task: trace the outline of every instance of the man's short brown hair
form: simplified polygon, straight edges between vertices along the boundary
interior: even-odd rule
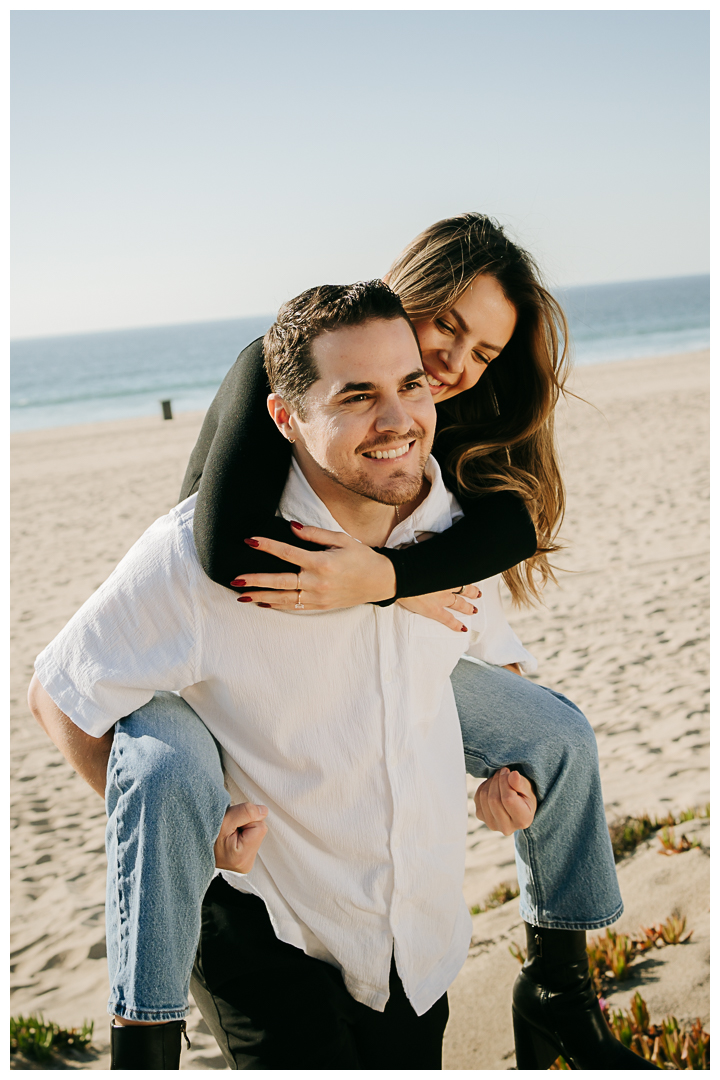
[[[396,293],[379,279],[346,285],[323,285],[312,288],[283,304],[274,323],[266,333],[263,342],[265,367],[272,390],[277,393],[305,420],[304,405],[307,392],[319,376],[311,350],[312,343],[321,333],[378,319],[385,320],[404,319],[411,328],[417,342],[415,330]]]

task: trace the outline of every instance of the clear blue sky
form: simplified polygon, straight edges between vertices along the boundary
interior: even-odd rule
[[[402,247],[428,223],[472,208],[494,215],[538,258],[552,284],[575,284],[691,274],[708,271],[709,13],[656,11],[479,11],[473,12],[29,11],[12,13],[13,335],[22,336],[236,317],[275,311],[282,301],[315,283],[381,276]]]

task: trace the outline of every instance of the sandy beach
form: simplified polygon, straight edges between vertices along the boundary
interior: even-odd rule
[[[535,679],[567,695],[585,711],[597,734],[608,820],[644,811],[659,815],[709,802],[708,639],[709,515],[709,356],[706,352],[578,368],[571,386],[586,401],[571,398],[558,409],[559,436],[568,488],[568,509],[561,535],[567,547],[555,558],[560,586],[546,589],[546,606],[509,613],[513,627],[540,663]],[[107,979],[104,932],[104,808],[100,799],[75,775],[29,714],[25,697],[35,657],[104,579],[149,524],[173,505],[203,416],[192,412],[165,423],[158,417],[20,433],[12,437],[12,588],[11,667],[12,807],[12,1015],[41,1011],[46,1018],[68,1026],[94,1019],[96,1053],[87,1062],[63,1066],[108,1069]],[[639,985],[656,1020],[670,1012],[687,1020],[709,1017],[709,831],[705,821],[682,828],[702,846],[671,858],[660,858],[652,840],[618,866],[626,911],[620,926],[631,932],[681,910],[694,934],[691,944],[667,949],[639,966],[643,979],[627,982],[610,1004],[624,1004]],[[514,1067],[509,1001],[517,966],[507,944],[523,940],[516,900],[476,917],[472,952],[451,991],[451,1019],[445,1042],[445,1069],[504,1069]],[[498,882],[515,882],[513,843],[476,822],[469,805],[465,894],[468,905],[479,905]],[[221,1055],[194,1008],[189,1026],[193,1049],[183,1055],[183,1069],[224,1069]]]

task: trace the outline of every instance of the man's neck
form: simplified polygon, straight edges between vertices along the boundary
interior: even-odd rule
[[[307,454],[299,454],[294,447],[294,457],[303,474],[315,493],[319,497],[338,524],[351,536],[368,546],[382,547],[398,523],[411,515],[427,496],[431,486],[425,477],[419,493],[413,501],[397,506],[381,503],[348,490],[321,469],[310,459],[306,461]]]

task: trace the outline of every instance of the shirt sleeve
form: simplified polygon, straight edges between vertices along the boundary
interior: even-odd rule
[[[266,401],[270,388],[264,368],[263,343],[261,337],[245,348],[226,376],[207,413],[196,445],[191,455],[181,493],[182,499],[198,491],[193,530],[198,558],[206,576],[230,590],[230,582],[240,573],[275,573],[301,569],[269,554],[250,548],[243,542],[245,537],[262,536],[310,550],[319,550],[319,546],[295,537],[288,522],[275,516],[291,464],[291,445],[280,434],[268,412]]]
[[[154,523],[126,555],[103,585],[93,594],[36,660],[35,669],[41,684],[59,708],[87,734],[100,738],[114,723],[149,702],[156,690],[180,690],[201,680],[197,665],[199,634],[197,610],[192,598],[192,578],[202,577],[189,541],[190,525],[175,511]]]
[[[490,578],[507,570],[535,554],[537,547],[535,528],[524,502],[512,492],[500,491],[473,499],[459,499],[465,516],[450,528],[419,544],[400,549],[382,548],[382,553],[392,561],[396,572],[397,590],[395,599],[434,592]]]
[[[478,606],[482,605],[483,618],[479,631],[473,624],[477,621],[472,618],[467,621],[470,631],[470,647],[465,651],[467,655],[496,666],[518,663],[525,674],[531,674],[537,670],[537,660],[523,645],[510,626],[505,616],[500,591],[501,576],[497,575],[489,580],[475,582],[482,593],[481,599],[475,602]]]

